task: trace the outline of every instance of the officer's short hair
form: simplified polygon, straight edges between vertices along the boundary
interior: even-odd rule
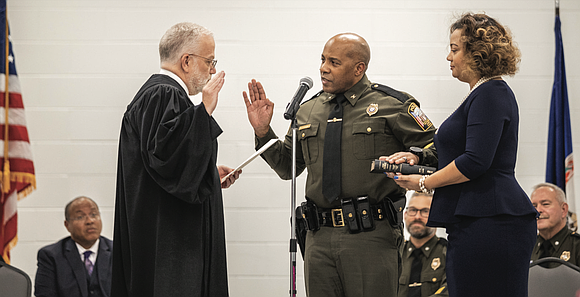
[[[424,193],[420,192],[414,191],[410,199],[411,199],[417,196],[424,196],[432,198],[433,196],[433,194]]]
[[[533,188],[532,195],[538,189],[542,187],[547,187],[553,189],[556,194],[556,198],[559,203],[561,204],[567,202],[566,197],[564,192],[561,188],[554,184],[545,182],[546,183],[541,183],[534,186]]]

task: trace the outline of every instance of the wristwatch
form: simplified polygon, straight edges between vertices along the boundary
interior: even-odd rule
[[[423,149],[419,147],[411,146],[408,151],[413,154],[417,156],[418,158],[418,164],[416,164],[416,165],[424,163],[423,162],[424,157],[423,150]]]

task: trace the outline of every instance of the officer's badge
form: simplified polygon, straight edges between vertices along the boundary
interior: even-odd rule
[[[367,107],[366,111],[369,116],[371,116],[377,113],[378,111],[378,104],[372,103]]]
[[[435,258],[432,260],[431,267],[433,270],[437,270],[440,266],[441,265],[441,261],[440,258]]]
[[[414,103],[411,103],[408,109],[408,114],[412,116],[420,127],[425,131],[433,126],[432,122],[428,118],[425,113],[423,113],[421,109]]]
[[[564,251],[560,257],[560,259],[565,260],[563,261],[568,261],[570,258],[570,251]]]

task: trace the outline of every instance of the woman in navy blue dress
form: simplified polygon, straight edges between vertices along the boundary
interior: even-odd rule
[[[438,171],[429,176],[388,174],[402,187],[425,192],[435,191],[428,223],[431,227],[445,227],[448,234],[448,248],[446,269],[449,293],[453,297],[501,296],[512,297],[527,297],[528,266],[536,236],[536,211],[515,178],[514,171],[517,152],[519,116],[515,95],[501,76],[516,74],[521,54],[513,43],[510,32],[495,20],[487,15],[467,13],[450,27],[450,52],[447,57],[453,77],[469,85],[471,89],[459,106],[440,126],[434,138],[439,160]],[[416,165],[420,159],[415,155],[407,152],[400,152],[382,159],[397,163],[408,162]]]

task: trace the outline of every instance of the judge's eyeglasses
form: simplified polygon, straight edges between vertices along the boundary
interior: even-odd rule
[[[194,54],[186,54],[189,55],[194,56],[202,59],[210,63],[210,69],[216,68],[215,67],[218,61],[216,59],[212,59],[206,58],[202,56]]]

